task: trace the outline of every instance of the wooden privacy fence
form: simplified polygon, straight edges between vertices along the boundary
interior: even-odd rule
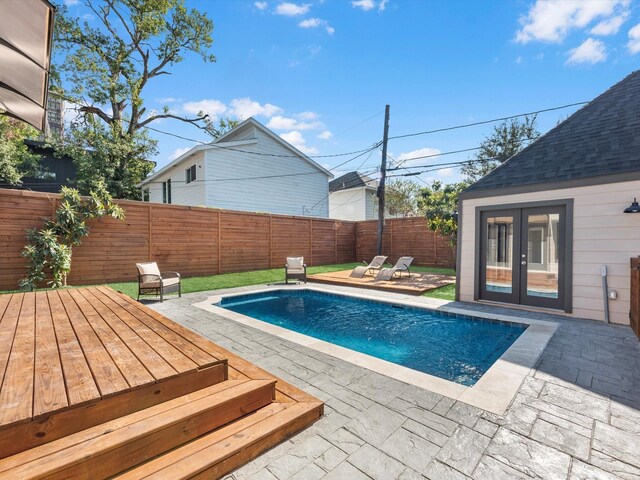
[[[375,254],[376,231],[374,222],[358,222],[221,210],[207,208],[145,203],[133,201],[117,201],[125,210],[126,220],[103,219],[92,221],[90,234],[79,247],[74,247],[69,284],[76,285],[136,280],[135,262],[156,260],[162,269],[179,271],[183,276],[198,276],[282,267],[287,256],[304,256],[308,266],[370,260]],[[20,254],[26,242],[25,234],[28,229],[42,227],[42,217],[51,216],[57,207],[58,195],[18,190],[0,189],[0,290],[16,289],[19,281],[26,274],[26,261]],[[414,256],[418,265],[452,267],[453,260],[445,243],[426,228],[423,219],[388,220],[385,236],[386,253],[394,260],[405,253]]]
[[[455,256],[447,240],[437,235],[427,227],[425,219],[420,217],[386,219],[384,230],[382,251],[384,255],[388,255],[391,262],[396,261],[400,256],[414,256],[414,264],[425,266],[451,268],[455,265]],[[356,223],[356,247],[357,261],[368,261],[376,255],[378,221],[362,221]]]

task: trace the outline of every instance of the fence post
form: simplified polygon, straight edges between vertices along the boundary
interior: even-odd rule
[[[269,246],[268,253],[269,257],[268,260],[268,264],[270,269],[273,268],[272,263],[272,216],[273,215],[269,214]]]
[[[354,262],[358,262],[358,228],[359,222],[355,222],[354,227]]]
[[[152,261],[153,259],[153,249],[152,245],[153,239],[152,214],[152,207],[150,203],[148,206],[148,261]]]
[[[389,224],[390,242],[390,248],[391,256],[395,258],[394,248],[393,237],[394,223],[390,218],[389,220]]]
[[[309,233],[309,242],[310,260],[309,265],[313,267],[313,218],[308,221],[310,222]]]
[[[218,250],[217,254],[218,274],[222,274],[221,257],[221,210],[218,210],[218,220],[217,241],[217,250]]]
[[[336,220],[333,221],[334,233],[334,254],[335,259],[334,263],[337,264],[338,262],[338,225]]]
[[[433,240],[434,246],[434,262],[436,267],[440,266],[439,265],[438,262],[438,245],[439,237],[434,231],[434,242]]]

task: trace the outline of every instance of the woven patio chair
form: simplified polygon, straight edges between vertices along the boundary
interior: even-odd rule
[[[300,281],[301,280],[307,283],[307,276],[306,272],[307,266],[304,262],[304,257],[287,257],[285,267],[285,283],[288,283],[289,278],[294,279]]]
[[[144,263],[137,263],[136,266],[138,270],[138,283],[139,287],[138,292],[138,301],[141,295],[148,295],[152,294],[159,295],[161,303],[164,299],[164,295],[170,293],[178,292],[178,296],[181,297],[181,278],[179,273],[175,272],[163,272],[161,273],[156,262],[148,262]]]

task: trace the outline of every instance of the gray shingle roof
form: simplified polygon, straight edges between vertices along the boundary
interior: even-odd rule
[[[603,93],[567,119],[464,191],[464,193],[541,184],[539,189],[544,189],[544,183],[568,182],[599,176],[640,172],[640,71],[635,71]]]
[[[367,186],[376,188],[376,182],[371,178],[356,171],[353,171],[339,177],[329,182],[329,192],[332,192]]]

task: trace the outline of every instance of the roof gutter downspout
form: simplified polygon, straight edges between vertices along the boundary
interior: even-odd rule
[[[600,269],[602,280],[603,295],[604,305],[605,321],[608,325],[610,323],[609,306],[609,300],[607,280],[607,269],[606,265],[602,265]]]

